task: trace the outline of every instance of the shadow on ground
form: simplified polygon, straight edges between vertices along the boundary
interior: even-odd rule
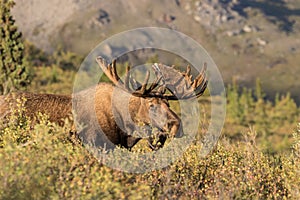
[[[259,9],[267,18],[269,21],[277,25],[278,25],[279,29],[284,32],[289,33],[293,31],[293,28],[296,21],[289,18],[292,16],[300,16],[300,9],[292,9],[288,7],[286,2],[283,0],[269,0],[265,1],[251,0],[242,0],[244,1],[240,1],[232,8],[236,11],[241,15],[245,17],[248,17],[246,11],[245,13],[245,8]]]

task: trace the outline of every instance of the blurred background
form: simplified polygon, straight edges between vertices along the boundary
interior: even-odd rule
[[[25,38],[38,48],[48,53],[53,53],[59,49],[72,52],[84,57],[98,44],[105,39],[117,33],[135,28],[153,26],[170,28],[184,33],[199,42],[209,53],[215,61],[221,72],[225,83],[231,83],[234,79],[239,85],[254,88],[256,79],[259,78],[268,98],[274,99],[277,92],[283,93],[290,92],[293,98],[300,104],[300,94],[298,89],[300,85],[298,79],[300,72],[300,59],[299,55],[300,49],[300,1],[292,0],[203,0],[157,0],[152,1],[146,0],[135,0],[127,1],[117,0],[113,1],[93,0],[68,0],[62,1],[18,0],[12,11],[18,27],[22,32]],[[107,52],[118,52],[117,47],[107,45]],[[147,40],[147,35],[142,39]]]

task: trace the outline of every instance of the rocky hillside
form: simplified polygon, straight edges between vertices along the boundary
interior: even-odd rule
[[[17,23],[27,39],[49,52],[60,45],[67,49],[84,55],[94,48],[98,43],[116,33],[138,27],[151,26],[166,27],[180,31],[190,36],[204,46],[216,62],[226,82],[231,82],[232,78],[245,85],[252,86],[258,76],[261,79],[265,90],[272,96],[277,92],[284,92],[289,91],[300,100],[298,89],[300,85],[298,79],[300,72],[299,62],[300,42],[300,1],[284,0],[190,0],[153,0],[133,0],[129,1],[117,0],[113,1],[95,0],[66,0],[62,1],[18,0],[14,12]],[[113,52],[117,50],[112,46],[107,48]]]

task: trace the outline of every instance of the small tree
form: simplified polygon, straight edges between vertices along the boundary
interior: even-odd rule
[[[266,95],[263,91],[261,81],[258,77],[256,80],[256,83],[255,94],[258,102],[261,98],[261,100],[265,100],[264,99]]]
[[[24,48],[22,41],[22,34],[18,31],[13,18],[11,14],[11,9],[15,4],[13,0],[0,0],[0,94],[6,94],[12,91],[17,89],[21,89],[27,86],[30,82],[30,76],[29,69],[30,68],[26,67],[27,62],[23,54]]]
[[[243,109],[239,99],[240,97],[239,92],[239,88],[234,78],[232,82],[232,85],[229,85],[227,89],[227,111],[227,115],[235,122],[242,123],[244,119],[243,113]]]

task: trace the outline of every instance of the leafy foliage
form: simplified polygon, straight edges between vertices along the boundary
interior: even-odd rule
[[[259,80],[257,80],[257,85],[255,91],[247,88],[240,88],[235,82],[227,87],[227,117],[224,131],[226,135],[235,140],[240,140],[243,132],[245,133],[249,127],[253,127],[257,130],[258,134],[257,140],[261,141],[259,146],[269,152],[274,153],[279,151],[288,150],[292,144],[292,137],[288,133],[292,131],[291,128],[295,122],[299,121],[300,111],[295,102],[291,97],[289,93],[282,95],[277,94],[274,102],[269,101],[265,96]]]
[[[80,66],[83,59],[83,57],[71,52],[67,52],[60,48],[59,48],[51,55],[49,55],[26,40],[25,45],[25,55],[28,59],[28,62],[33,66],[34,74],[33,78],[32,83],[27,89],[28,91],[45,93],[68,94],[72,92],[73,83],[75,75]]]
[[[274,155],[260,151],[256,143],[256,130],[250,129],[238,143],[229,144],[227,139],[223,138],[212,153],[204,158],[200,158],[201,142],[196,140],[187,150],[181,158],[168,167],[143,174],[130,174],[117,171],[102,165],[84,148],[76,138],[69,134],[71,124],[66,119],[64,127],[59,126],[48,121],[47,116],[40,114],[34,120],[40,123],[33,125],[31,120],[24,116],[24,100],[18,100],[18,104],[8,126],[0,130],[0,167],[0,199],[21,199],[25,198],[36,199],[50,198],[59,199],[143,199],[147,198],[162,199],[196,199],[200,198],[219,199],[299,199],[300,182],[298,178],[300,161],[299,156],[299,129],[294,135],[293,151],[285,155],[278,154]],[[125,161],[119,165],[126,165]],[[140,165],[137,161],[136,166]]]
[[[22,36],[15,25],[15,22],[11,15],[10,11],[14,4],[14,0],[1,0],[0,3],[0,50],[0,94],[6,94],[13,90],[25,88],[29,84],[31,80],[30,75],[30,70],[27,64],[26,59],[23,54],[24,50],[24,46],[22,42]]]

